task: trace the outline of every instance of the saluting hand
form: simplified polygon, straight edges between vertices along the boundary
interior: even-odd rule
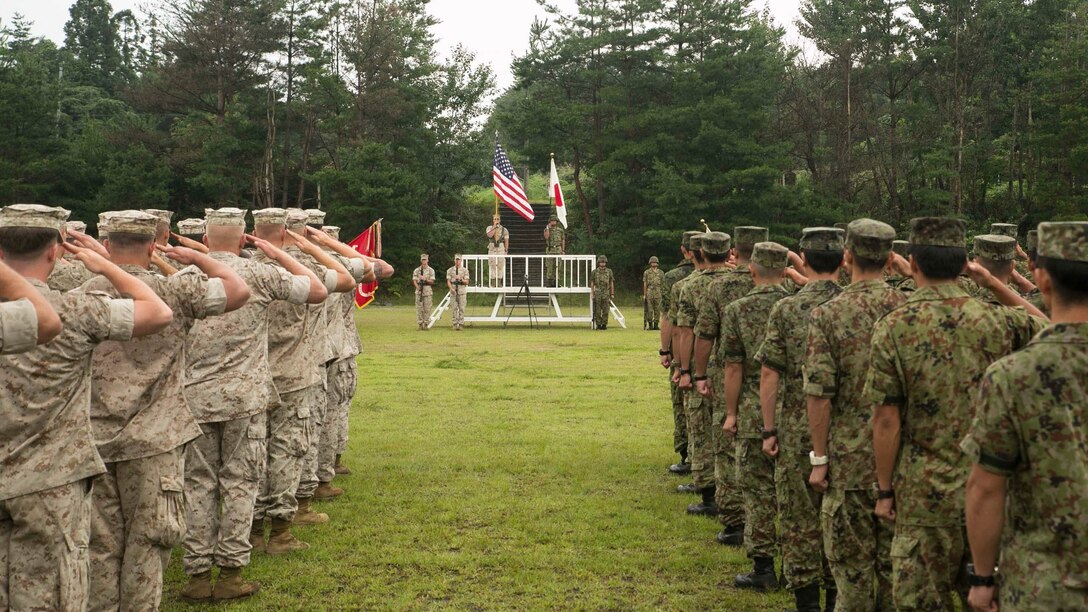
[[[66,242],[62,244],[63,248],[74,255],[76,259],[82,262],[89,271],[95,274],[103,274],[106,269],[113,267],[109,259],[93,249],[77,246],[71,243]]]
[[[195,265],[202,254],[195,250],[180,246],[160,245],[156,245],[156,250],[170,257],[176,261],[184,265]]]
[[[108,260],[111,259],[109,254],[103,245],[96,240],[85,233],[69,229],[66,233],[75,240],[79,247],[91,250]]]
[[[966,267],[967,272],[969,276],[975,283],[981,287],[989,288],[996,283],[996,279],[986,268],[974,261],[968,261]]]
[[[180,245],[203,253],[207,253],[211,250],[206,245],[186,237],[173,232],[170,233]]]

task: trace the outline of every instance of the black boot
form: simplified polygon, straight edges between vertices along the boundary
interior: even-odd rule
[[[796,612],[821,612],[820,599],[820,588],[819,584],[813,584],[794,591],[796,606]]]
[[[710,486],[699,491],[702,497],[702,501],[698,503],[687,506],[687,513],[693,515],[713,517],[718,515],[718,510],[714,500],[715,486]]]
[[[836,604],[837,594],[837,589],[833,583],[832,586],[825,588],[825,604],[824,608],[825,612],[834,612]]]
[[[773,589],[778,587],[778,582],[775,570],[773,557],[755,557],[753,571],[749,573],[736,576],[734,584],[738,588],[764,590],[769,588]]]
[[[698,494],[698,491],[693,483],[688,483],[676,487],[676,493],[685,494]]]
[[[724,528],[716,537],[716,541],[721,544],[729,546],[739,546],[743,545],[744,533],[744,524]]]
[[[688,462],[686,456],[681,456],[681,460],[679,463],[670,465],[668,469],[669,472],[676,475],[686,475],[691,473],[691,466]]]

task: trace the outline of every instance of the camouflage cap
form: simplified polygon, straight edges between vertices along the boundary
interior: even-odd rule
[[[599,255],[597,259],[597,263],[607,263],[608,259],[605,255]]]
[[[109,212],[104,212],[98,214],[97,230],[99,237],[101,237],[108,232],[108,220]]]
[[[15,204],[0,208],[0,227],[16,227],[50,229],[60,232],[69,216],[71,211],[58,207],[53,207],[35,204]]]
[[[549,216],[549,221],[558,221],[558,217],[556,213],[556,212],[553,211]]]
[[[168,224],[172,223],[173,212],[168,210],[158,209],[143,209],[142,212],[153,215],[158,219]]]
[[[1043,222],[1038,227],[1038,243],[1037,248],[1038,256],[1052,259],[1079,262],[1088,262],[1088,222]]]
[[[918,246],[930,246],[966,248],[966,224],[962,220],[949,217],[921,217],[910,220],[910,244]]]
[[[429,255],[426,253],[421,253],[420,256],[420,260],[422,261],[428,259],[429,259]]]
[[[455,253],[454,255],[454,259],[462,259],[462,254],[459,253]]]
[[[724,255],[728,253],[731,247],[731,237],[727,234],[723,232],[710,232],[703,235],[701,249],[705,254],[716,255]]]
[[[683,233],[683,234],[681,243],[682,247],[688,250],[692,250],[690,246],[690,241],[691,237],[695,235],[701,233],[696,231],[687,231]]]
[[[265,208],[252,211],[255,225],[269,224],[278,225],[285,225],[287,218],[287,210],[280,208]]]
[[[910,243],[905,240],[894,240],[892,244],[892,250],[899,255],[905,258],[909,257],[909,251]]]
[[[874,261],[881,261],[886,260],[892,250],[896,234],[893,227],[883,222],[866,218],[862,218],[853,221],[848,225],[846,243],[846,247],[850,249],[852,255]]]
[[[247,211],[237,208],[228,207],[217,209],[205,209],[206,226],[240,226],[244,228],[246,225],[246,218]]]
[[[755,226],[739,226],[734,228],[733,240],[736,247],[752,246],[758,243],[767,241],[769,236],[769,231],[767,228]]]
[[[659,258],[655,256],[651,256],[649,260],[648,264],[655,264],[659,263]]]
[[[196,218],[188,218],[177,222],[178,232],[184,235],[191,235],[204,234],[206,231],[206,224],[205,220]]]
[[[1016,255],[1016,239],[1005,235],[991,234],[976,236],[974,239],[974,251],[976,256],[995,261],[1012,261]]]
[[[126,210],[106,213],[107,233],[123,233],[141,235],[153,238],[158,232],[158,227],[162,219],[153,214],[138,210]]]
[[[777,243],[764,241],[754,245],[751,260],[754,263],[765,268],[777,270],[785,269],[788,262],[788,249]]]
[[[689,237],[689,251],[695,251],[702,250],[703,241],[707,233],[701,232],[697,232]]]
[[[1018,227],[1016,224],[1002,223],[992,223],[989,234],[1007,236],[1016,239],[1018,234]]]
[[[327,225],[323,225],[321,229],[324,233],[337,240],[339,240],[339,237],[341,229],[339,226]]]
[[[79,221],[67,221],[66,226],[67,231],[76,231],[82,233],[86,233],[87,226],[85,222]]]
[[[289,208],[286,212],[286,225],[288,229],[299,230],[307,224],[309,217],[308,213],[305,210],[296,208]]]
[[[844,231],[837,228],[829,227],[812,227],[803,229],[800,244],[801,250],[818,251],[826,251],[831,252],[842,251],[844,247]]]
[[[323,225],[326,217],[326,212],[319,209],[304,209],[307,216],[306,224],[319,225]]]
[[[1028,253],[1031,253],[1037,251],[1038,245],[1038,230],[1034,229],[1028,231],[1026,235],[1025,247]]]

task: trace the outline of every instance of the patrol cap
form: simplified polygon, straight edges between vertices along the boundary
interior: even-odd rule
[[[1038,256],[1050,259],[1078,262],[1088,262],[1088,222],[1049,222],[1041,223],[1038,227]]]
[[[52,229],[60,233],[71,212],[59,207],[53,207],[35,204],[15,204],[0,208],[0,228],[7,227],[14,227]]]
[[[288,229],[297,230],[301,229],[307,224],[309,217],[308,213],[305,210],[296,208],[289,208],[286,212],[286,225]]]
[[[553,211],[550,215],[549,217],[549,221],[556,221],[559,219],[558,218],[557,214]]]
[[[339,237],[341,229],[339,226],[327,225],[323,225],[321,229],[324,233],[337,240],[339,240]]]
[[[1026,237],[1026,242],[1025,246],[1028,253],[1036,252],[1038,248],[1038,230],[1034,229],[1028,231]]]
[[[108,220],[109,212],[104,212],[98,214],[97,231],[101,238],[108,230]]]
[[[690,245],[690,241],[691,237],[695,235],[701,233],[696,231],[687,231],[683,233],[681,245],[688,250],[692,250]]]
[[[962,220],[950,217],[919,217],[910,220],[910,243],[915,246],[929,246],[966,248],[966,224]]]
[[[85,222],[79,221],[67,221],[66,226],[67,231],[76,231],[81,233],[85,233],[87,226]]]
[[[816,251],[841,252],[844,247],[844,231],[840,229],[832,227],[811,227],[802,229],[802,236],[800,242],[800,246],[801,250]]]
[[[607,258],[605,255],[602,255],[598,256],[597,261],[599,263],[607,263]]]
[[[736,247],[752,246],[758,243],[767,241],[769,236],[769,231],[767,228],[755,226],[739,226],[734,228],[733,240]]]
[[[454,259],[460,259],[462,258],[462,254],[458,253],[455,253],[454,255]]]
[[[724,255],[728,253],[731,247],[731,238],[727,233],[714,231],[703,235],[701,249],[704,253],[712,255]]]
[[[280,225],[285,225],[287,218],[287,211],[282,208],[265,208],[252,211],[255,225],[269,224]]]
[[[1016,239],[1005,235],[991,234],[976,236],[974,239],[974,247],[975,255],[990,260],[1003,262],[1015,260],[1016,250]]]
[[[427,259],[429,259],[429,255],[426,253],[421,253],[420,255],[420,259],[421,261]]]
[[[892,250],[899,255],[905,258],[909,257],[909,251],[910,243],[905,240],[894,240],[892,244]]]
[[[206,226],[239,226],[244,228],[246,224],[246,211],[242,209],[230,207],[216,209],[205,209]]]
[[[189,235],[204,234],[206,231],[206,224],[205,220],[196,218],[190,218],[177,221],[178,233],[185,235]]]
[[[649,260],[648,264],[652,264],[659,263],[659,260],[657,256],[652,256]]]
[[[126,233],[146,236],[150,238],[155,236],[158,232],[158,227],[162,219],[153,214],[138,210],[106,212],[107,233]]]
[[[316,225],[323,225],[326,217],[326,212],[319,209],[306,209],[307,220],[306,223]]]
[[[765,268],[777,270],[782,270],[786,268],[788,261],[788,249],[778,243],[765,241],[754,244],[751,260],[754,263]]]
[[[1007,236],[1016,239],[1018,232],[1018,227],[1016,224],[1002,223],[992,223],[989,234]]]
[[[168,210],[158,209],[143,209],[142,212],[153,215],[158,219],[168,224],[172,223],[173,212]]]
[[[862,218],[853,221],[848,225],[846,243],[853,255],[874,261],[881,261],[886,260],[892,250],[895,239],[896,233],[893,227],[883,222],[866,218]]]

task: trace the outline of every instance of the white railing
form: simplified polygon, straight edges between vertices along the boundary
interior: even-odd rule
[[[463,255],[461,264],[469,270],[470,284],[467,288],[467,293],[504,293],[519,289],[528,280],[530,289],[560,293],[589,293],[590,274],[596,265],[596,255],[502,255],[504,272],[501,278],[490,279],[490,255]],[[548,265],[556,266],[556,277],[551,285],[547,276]]]

